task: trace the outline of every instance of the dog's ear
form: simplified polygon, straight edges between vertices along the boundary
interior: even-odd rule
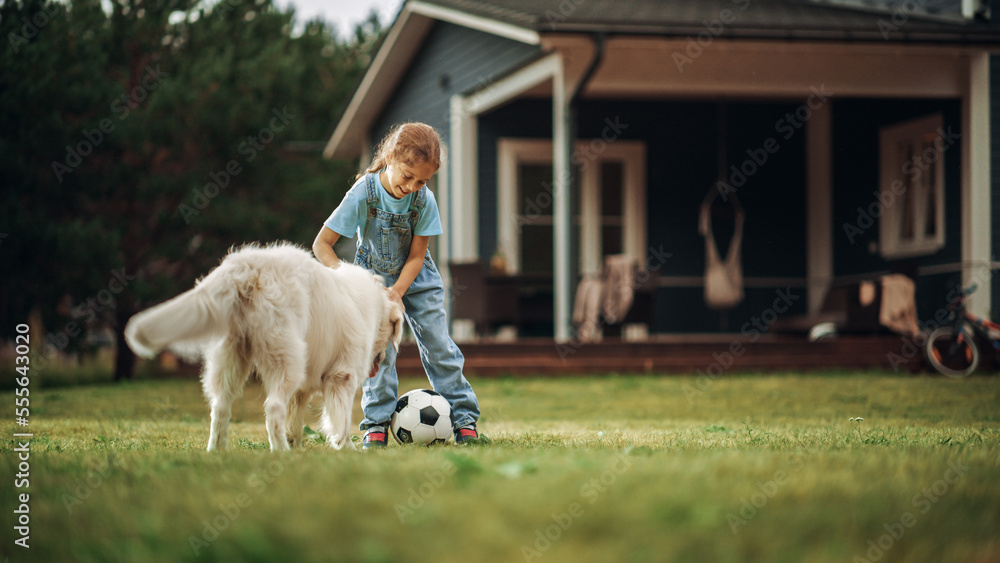
[[[390,301],[390,321],[392,325],[392,344],[396,352],[398,353],[400,344],[402,340],[404,327],[404,307],[399,303],[394,301]]]

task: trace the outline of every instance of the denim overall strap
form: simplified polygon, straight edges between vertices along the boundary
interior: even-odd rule
[[[375,219],[378,200],[376,189],[375,181],[379,174],[368,173],[364,176],[366,192],[366,200],[367,212],[364,218],[364,222],[360,227],[361,236],[358,237],[357,244],[358,254],[362,253],[362,248],[366,238],[368,238],[368,228],[370,223]],[[354,263],[362,265],[358,259],[357,255]],[[371,250],[366,248],[365,251]],[[365,265],[366,269],[369,266]]]
[[[362,236],[358,238],[355,263],[385,278],[389,282],[398,276],[406,260],[412,238],[415,216],[410,210],[400,214],[387,212],[378,207],[378,196],[379,182],[377,172],[366,175],[365,182],[367,211],[362,229]]]
[[[411,230],[415,232],[417,221],[426,204],[426,194],[428,189],[426,185],[417,192],[412,202],[409,210]],[[424,256],[425,264],[429,262],[433,263],[433,259],[430,252],[429,246]]]
[[[367,224],[375,217],[378,201],[375,182],[378,177],[378,173],[374,174],[370,173],[366,175],[366,202],[368,211],[365,220],[365,225],[363,225],[361,231],[363,235],[367,233]]]
[[[419,190],[411,203],[410,208],[411,220],[415,229],[416,222],[419,216],[419,213],[424,209],[426,198],[426,185]]]

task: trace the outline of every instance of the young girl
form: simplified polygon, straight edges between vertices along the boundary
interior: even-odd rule
[[[433,388],[447,399],[451,407],[453,428],[457,444],[479,438],[476,425],[480,413],[476,395],[463,374],[464,356],[449,336],[442,279],[428,249],[429,238],[443,233],[436,201],[426,184],[440,166],[440,139],[432,127],[421,123],[405,123],[394,127],[382,141],[372,162],[324,224],[312,245],[314,254],[324,265],[335,268],[340,262],[332,247],[341,236],[358,236],[355,263],[385,278],[391,298],[403,302],[408,322],[417,341],[422,362]],[[365,417],[359,428],[365,432],[363,443],[364,449],[386,447],[389,422],[397,400],[396,352],[389,346],[375,377],[364,379],[362,405]]]

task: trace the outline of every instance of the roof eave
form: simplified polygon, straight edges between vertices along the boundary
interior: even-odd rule
[[[964,45],[989,45],[1000,46],[1000,34],[993,30],[969,29],[955,32],[940,30],[892,31],[887,33],[877,29],[868,30],[817,28],[782,28],[745,27],[724,29],[718,38],[775,40],[780,39],[806,41],[890,42],[899,43],[944,43]],[[547,34],[559,34],[604,33],[610,35],[641,35],[665,37],[696,37],[705,31],[704,26],[649,25],[574,23],[565,23],[550,27]]]
[[[482,17],[416,0],[405,2],[384,40],[378,49],[323,152],[325,158],[358,158],[363,152],[362,144],[379,113],[388,101],[427,34],[437,20],[475,29],[524,43],[538,45],[541,40],[539,33],[531,29]]]
[[[372,106],[381,107],[387,101],[405,68],[409,63],[417,47],[431,27],[432,21],[416,14],[405,4],[375,54],[323,152],[324,158],[355,158],[361,155],[361,144],[365,132],[374,118]]]

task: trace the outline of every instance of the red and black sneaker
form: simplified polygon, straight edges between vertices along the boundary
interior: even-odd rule
[[[461,428],[455,433],[455,441],[457,444],[474,443],[479,442],[479,437],[475,423]]]
[[[364,435],[362,449],[369,449],[386,448],[388,435],[385,427],[379,426],[374,426],[367,429]]]

